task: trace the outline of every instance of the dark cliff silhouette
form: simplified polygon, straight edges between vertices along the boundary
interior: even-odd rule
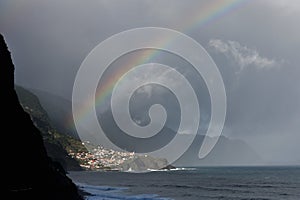
[[[4,166],[3,174],[4,172],[2,183],[6,186],[5,190],[9,193],[8,199],[24,199],[69,200],[79,200],[83,198],[78,193],[77,186],[68,178],[59,163],[52,161],[47,155],[40,132],[33,124],[30,117],[22,108],[18,100],[14,87],[14,66],[9,52],[3,36],[0,33],[0,66],[2,107],[1,111],[2,117],[1,130],[2,140],[2,166]]]
[[[29,114],[33,123],[37,127],[40,132],[42,136],[45,148],[49,157],[54,161],[58,162],[67,170],[77,171],[82,169],[79,164],[79,162],[68,154],[68,148],[74,152],[80,151],[82,152],[84,147],[81,142],[81,141],[66,135],[66,134],[57,131],[52,125],[48,116],[48,114],[41,105],[39,99],[32,93],[28,90],[20,86],[15,85],[15,90],[18,96],[19,101],[21,105],[25,112]]]

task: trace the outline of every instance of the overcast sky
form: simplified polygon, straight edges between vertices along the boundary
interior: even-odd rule
[[[72,88],[77,71],[86,55],[100,42],[112,35],[128,29],[147,26],[156,26],[170,28],[183,32],[197,41],[207,50],[219,68],[224,81],[228,99],[227,116],[223,134],[232,138],[241,138],[249,144],[264,158],[271,161],[277,161],[300,162],[300,67],[300,25],[300,0],[248,0],[240,1],[237,6],[212,19],[207,23],[195,23],[195,17],[197,13],[204,12],[213,3],[220,4],[221,0],[192,0],[186,1],[176,0],[172,1],[166,0],[157,1],[147,0],[94,0],[90,1],[74,0],[61,1],[15,0],[0,0],[0,31],[4,36],[13,55],[13,59],[16,66],[16,82],[24,87],[44,90],[70,99],[72,93]]]

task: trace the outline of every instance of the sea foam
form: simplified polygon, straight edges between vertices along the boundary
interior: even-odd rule
[[[123,192],[128,188],[117,187],[103,186],[98,186],[90,185],[82,183],[76,183],[77,186],[81,189],[90,194],[84,198],[87,200],[172,200],[169,198],[165,198],[157,196],[159,195],[153,194],[148,194],[132,195],[128,195]]]

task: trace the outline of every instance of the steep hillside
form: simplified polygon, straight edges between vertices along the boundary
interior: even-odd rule
[[[64,134],[74,137],[79,139],[74,123],[72,116],[72,105],[71,101],[54,94],[45,91],[34,89],[29,89],[31,92],[37,96],[42,106],[46,111],[53,126],[56,129]]]
[[[72,158],[68,155],[67,151],[80,152],[86,151],[84,147],[79,140],[66,135],[59,132],[55,129],[52,126],[49,122],[50,120],[46,112],[41,105],[38,98],[34,94],[27,90],[17,85],[15,88],[20,102],[24,110],[31,116],[32,120],[37,128],[41,131],[44,141],[47,152],[50,157],[59,162],[68,170],[77,170],[81,169],[78,162]]]

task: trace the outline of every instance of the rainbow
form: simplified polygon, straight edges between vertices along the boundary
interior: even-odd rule
[[[197,28],[201,28],[232,12],[236,10],[248,2],[250,0],[212,0],[204,5],[200,5],[201,7],[195,6],[193,10],[189,12],[192,14],[178,22],[179,26],[177,30],[187,34]],[[77,116],[77,120],[82,120],[90,113],[94,106],[101,106],[101,103],[109,96],[110,96],[115,85],[125,73],[135,66],[143,64],[154,58],[159,51],[147,51],[141,54],[141,56],[131,60],[126,63],[122,63],[122,67],[113,73],[107,79],[104,84],[100,85],[97,90],[95,95],[95,99],[90,99],[86,101],[83,107],[79,110],[75,111],[75,115]],[[162,48],[172,42],[172,38],[167,41],[159,41],[160,45]],[[66,122],[68,127],[73,126],[73,115]],[[95,105],[93,104],[95,101]]]

